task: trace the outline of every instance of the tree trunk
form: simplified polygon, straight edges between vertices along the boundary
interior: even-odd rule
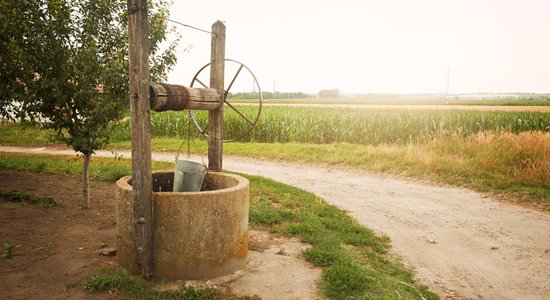
[[[89,182],[89,168],[91,156],[91,154],[84,154],[83,168],[82,172],[83,194],[83,202],[82,207],[86,210],[89,206],[90,199]]]

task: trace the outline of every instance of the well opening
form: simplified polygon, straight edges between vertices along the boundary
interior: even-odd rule
[[[230,188],[239,184],[239,181],[231,177],[222,177],[212,174],[220,174],[216,173],[207,172],[200,190],[201,192],[206,191],[212,191]],[[170,172],[154,172],[152,175],[153,188],[153,192],[172,192],[173,190],[174,172]],[[132,180],[130,176],[127,181],[128,186],[132,186]]]

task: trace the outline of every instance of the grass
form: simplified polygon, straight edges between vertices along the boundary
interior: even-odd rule
[[[17,190],[13,190],[7,191],[0,189],[0,199],[5,199],[6,201],[13,202],[39,203],[42,207],[46,209],[51,208],[56,206],[60,206],[63,204],[58,200],[54,199],[54,198],[42,195],[31,195],[25,192]]]
[[[156,299],[207,300],[223,300],[254,299],[249,297],[238,297],[234,295],[223,293],[216,289],[212,288],[197,288],[193,286],[181,286],[176,290],[159,290],[154,283],[145,280],[141,278],[132,277],[122,270],[115,268],[105,269],[102,274],[88,278],[84,284],[84,288],[91,293],[102,290],[110,291],[108,293],[117,293],[133,299],[143,299],[152,300]]]
[[[377,235],[371,230],[359,224],[352,218],[341,210],[325,202],[315,195],[299,189],[260,177],[246,176],[251,182],[250,222],[255,225],[269,228],[270,232],[298,237],[303,241],[309,243],[313,246],[303,253],[305,259],[317,266],[323,268],[322,279],[320,284],[322,293],[332,299],[389,299],[401,297],[405,299],[418,299],[418,292],[428,299],[438,298],[424,287],[415,285],[412,271],[407,269],[398,261],[387,254],[390,245],[387,237]]]
[[[526,204],[550,211],[550,165],[550,132],[538,131],[524,131],[519,133],[484,131],[480,132],[466,136],[458,134],[435,134],[423,142],[401,142],[366,145],[351,143],[316,144],[298,143],[230,143],[224,145],[224,154],[278,160],[312,163],[323,163],[358,168],[373,172],[380,172],[435,181],[458,186],[465,186],[478,191],[498,193]],[[17,167],[40,172],[57,171],[68,172],[66,165],[58,165],[42,158],[13,157],[9,162],[3,158],[4,154],[0,154],[0,167],[7,169]],[[103,171],[102,160],[95,158],[91,173],[93,178],[111,180],[130,174],[130,162],[119,160],[117,168],[107,168]],[[154,151],[177,151],[182,142],[181,138],[157,137],[152,139],[152,146]],[[194,141],[190,151],[205,155],[207,147],[206,141],[202,139]],[[111,146],[116,149],[130,149],[130,141],[118,141]],[[69,168],[80,170],[80,159],[71,158],[77,162]],[[29,135],[40,135],[39,131],[27,128]],[[542,127],[550,127],[550,121],[541,120]],[[26,167],[32,159],[38,162],[31,167]],[[1,133],[5,126],[0,126]],[[0,141],[4,135],[0,133]]]
[[[4,252],[0,255],[0,259],[2,260],[9,259],[13,258],[14,252],[14,250],[22,246],[23,245],[18,245],[12,244],[8,242],[4,242],[3,246]]]
[[[41,131],[40,128],[33,124],[27,123],[9,123],[0,125],[0,145],[26,146],[37,145],[49,145],[54,144],[49,137],[54,133],[50,130],[42,129]]]
[[[0,152],[0,169],[15,170],[22,170],[31,171],[39,173],[53,173],[76,174],[81,174],[82,166],[82,158],[78,157],[45,155],[33,155],[29,154],[15,155]],[[116,180],[124,176],[131,175],[131,161],[127,159],[112,159],[93,157],[90,169],[90,177],[94,180],[107,180],[111,181]],[[155,161],[152,165],[153,169],[158,170],[162,169],[173,168],[173,165],[168,163]]]
[[[419,293],[428,299],[438,299],[435,295],[422,286],[417,285],[413,278],[413,272],[403,266],[401,262],[387,253],[390,247],[389,238],[375,234],[369,229],[360,225],[348,215],[334,206],[328,204],[315,195],[293,187],[260,177],[243,175],[250,179],[250,221],[253,227],[265,228],[275,234],[299,237],[303,241],[309,243],[313,246],[303,253],[304,258],[324,270],[320,284],[321,292],[331,299],[390,299],[400,296],[404,299],[419,299]],[[132,277],[118,269],[108,269],[105,273],[92,277],[84,285],[90,291],[103,290],[114,291],[127,297],[145,299],[238,299],[230,295],[220,294],[215,290],[184,287],[174,291],[160,291],[157,286],[138,278]],[[10,161],[22,157],[30,163],[20,166],[24,169],[35,169],[34,165],[40,166],[42,161],[47,161],[45,168],[39,167],[45,172],[79,174],[78,162],[61,156],[34,156],[7,155],[3,154],[0,161]],[[116,159],[102,159],[94,158],[92,165],[99,162],[103,167],[97,173],[98,178],[107,178],[130,160]],[[172,166],[166,162],[161,167]]]
[[[479,191],[510,195],[522,203],[550,211],[550,137],[550,133],[536,132],[506,133],[482,132],[465,138],[457,135],[447,135],[435,136],[429,141],[422,143],[366,145],[359,145],[347,143],[324,144],[278,143],[232,143],[224,145],[224,154],[229,155],[244,156],[275,160],[309,163],[321,163],[358,168],[372,172],[383,173],[429,180],[457,186],[463,186]],[[152,141],[155,151],[177,151],[181,141],[170,138],[156,138]],[[198,150],[192,149],[194,153],[206,153],[207,147],[205,141],[197,141]],[[131,145],[125,141],[112,145],[115,147],[128,149]]]

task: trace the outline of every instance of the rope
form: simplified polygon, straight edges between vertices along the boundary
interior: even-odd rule
[[[210,34],[212,34],[212,32],[202,29],[186,24],[173,20],[166,18],[164,18],[168,21],[179,25],[193,29],[199,31],[204,32]]]

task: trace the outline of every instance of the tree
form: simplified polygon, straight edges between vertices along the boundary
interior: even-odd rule
[[[126,1],[116,0],[3,0],[0,4],[0,82],[7,91],[0,95],[0,103],[4,117],[17,111],[34,120],[40,120],[45,126],[54,130],[54,139],[65,143],[83,155],[83,207],[87,208],[89,204],[89,166],[91,155],[97,150],[105,148],[109,142],[111,123],[122,118],[128,110],[128,69],[127,14]],[[166,45],[165,49],[160,48],[170,32],[166,23],[169,2],[165,0],[151,0],[149,4],[151,77],[154,82],[164,78],[176,61],[175,52],[179,37]]]

